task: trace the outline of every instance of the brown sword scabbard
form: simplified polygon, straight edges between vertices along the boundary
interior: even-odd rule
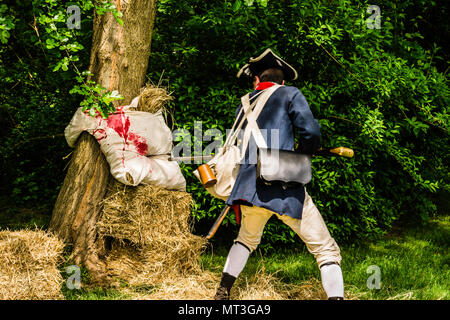
[[[226,206],[221,212],[219,216],[217,218],[206,237],[208,240],[212,238],[220,226],[222,222],[227,214],[231,207],[232,206]]]

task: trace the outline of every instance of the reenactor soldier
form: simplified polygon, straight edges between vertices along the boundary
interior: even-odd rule
[[[267,184],[257,179],[257,166],[249,160],[250,154],[249,150],[256,150],[254,139],[251,139],[243,162],[240,167],[234,186],[226,203],[240,213],[241,220],[240,231],[230,250],[224,267],[221,281],[215,297],[216,301],[229,299],[231,287],[245,266],[250,253],[256,249],[260,242],[265,225],[271,216],[275,215],[290,227],[305,243],[309,252],[313,254],[321,273],[322,284],[329,299],[341,300],[344,296],[344,288],[342,272],[340,267],[341,257],[339,246],[331,236],[321,215],[303,185],[292,184],[288,185],[273,183]],[[320,148],[320,127],[313,115],[305,98],[298,88],[284,85],[285,81],[291,81],[297,79],[297,71],[269,49],[256,58],[250,58],[249,62],[238,72],[237,77],[246,76],[252,78],[254,91],[250,95],[250,100],[260,92],[276,84],[282,85],[269,98],[257,119],[257,124],[260,129],[267,129],[267,145],[269,149],[272,143],[271,134],[275,128],[278,133],[278,150],[294,150],[294,128],[296,128],[299,136],[299,146],[302,153],[313,154]],[[238,106],[237,115],[242,106]]]

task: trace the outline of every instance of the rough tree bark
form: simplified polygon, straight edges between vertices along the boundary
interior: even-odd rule
[[[102,281],[106,270],[102,257],[103,245],[97,237],[96,223],[102,208],[101,202],[104,198],[108,185],[112,180],[109,171],[109,166],[96,140],[85,131],[80,137],[73,153],[67,173],[54,207],[49,229],[67,243],[73,245],[72,258],[75,263],[85,265],[94,281]],[[156,0],[116,0],[115,3],[118,10],[122,12],[123,27],[118,23],[110,13],[102,15],[95,14],[93,26],[93,36],[90,63],[90,70],[93,74],[92,79],[110,91],[117,90],[125,97],[119,103],[123,105],[128,104],[139,92],[144,83],[150,52],[151,37],[156,11]]]

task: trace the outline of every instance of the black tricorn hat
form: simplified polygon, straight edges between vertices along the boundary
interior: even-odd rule
[[[250,77],[256,76],[260,74],[264,71],[270,68],[274,68],[281,69],[284,74],[284,79],[287,81],[296,80],[298,75],[296,70],[273,52],[269,47],[262,54],[255,58],[250,58],[248,63],[241,68],[237,74],[238,79],[243,75]]]

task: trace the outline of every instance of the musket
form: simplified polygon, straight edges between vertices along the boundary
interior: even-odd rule
[[[348,158],[352,158],[355,152],[351,149],[346,147],[337,147],[335,148],[324,148],[320,149],[313,154],[313,156],[340,156]],[[174,161],[208,161],[212,159],[214,155],[201,155],[199,156],[189,156],[175,157],[171,156],[170,155],[169,160]]]
[[[226,205],[222,210],[218,217],[216,219],[214,223],[210,229],[207,236],[206,237],[208,240],[212,238],[213,237],[220,226],[225,217],[229,211],[231,207],[232,206]]]
[[[351,148],[343,147],[337,147],[335,148],[329,148],[319,149],[315,154],[314,152],[313,156],[340,156],[348,158],[352,158],[354,156],[354,152]]]
[[[204,155],[206,156],[201,155],[199,156],[186,156],[176,157],[170,156],[169,159],[171,161],[191,162],[192,161],[206,161],[204,162],[211,160],[213,157],[213,155]]]
[[[348,158],[352,158],[354,156],[354,152],[351,148],[343,147],[337,147],[335,148],[322,148],[316,151],[312,156],[339,156]],[[213,225],[210,229],[206,237],[209,241],[215,234],[232,206],[226,205],[222,210],[218,217],[216,219]],[[176,157],[170,157],[170,160],[181,161],[208,161],[213,158],[212,154],[207,156],[198,156]]]

